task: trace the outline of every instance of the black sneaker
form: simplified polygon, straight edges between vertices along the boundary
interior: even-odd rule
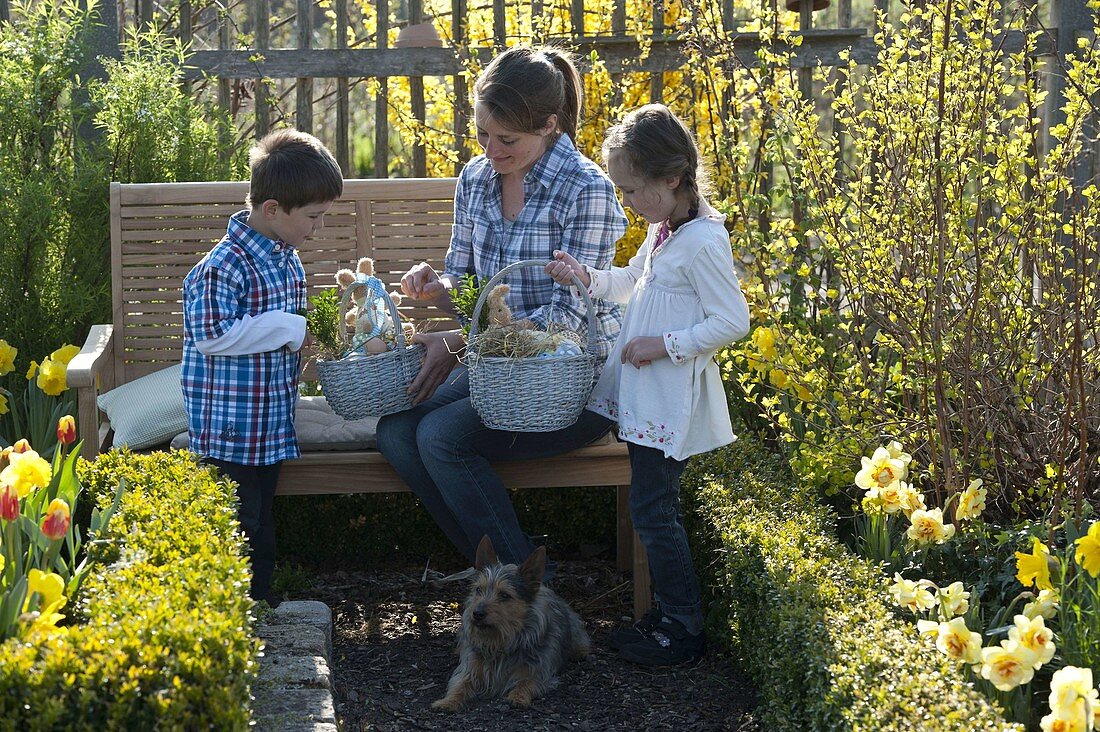
[[[705,653],[705,638],[703,634],[693,635],[677,620],[665,616],[641,639],[619,648],[619,657],[631,662],[651,666],[665,666],[698,661]]]
[[[607,640],[609,647],[616,651],[627,645],[644,639],[658,624],[663,616],[659,608],[652,608],[645,616],[633,624],[621,626],[610,633]]]

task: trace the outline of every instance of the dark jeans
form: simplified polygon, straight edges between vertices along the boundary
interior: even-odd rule
[[[630,493],[630,510],[634,527],[646,549],[656,604],[663,613],[682,622],[692,634],[702,632],[702,611],[700,591],[680,510],[680,477],[687,462],[665,457],[662,451],[654,448],[628,443],[632,473]]]
[[[255,600],[268,600],[271,593],[271,582],[275,564],[276,547],[273,502],[282,462],[261,466],[244,465],[211,458],[203,458],[203,462],[215,466],[221,474],[237,482],[238,510],[239,521],[248,541],[253,574],[250,586],[250,597]]]
[[[479,540],[488,534],[502,563],[522,563],[536,547],[520,526],[505,485],[489,464],[491,460],[516,460],[553,456],[581,447],[603,436],[613,424],[602,416],[585,410],[575,425],[550,433],[516,433],[485,428],[470,402],[467,369],[459,365],[429,399],[410,410],[383,417],[377,427],[378,448],[421,501],[454,546],[472,563]],[[551,578],[554,566],[548,563],[545,578]]]

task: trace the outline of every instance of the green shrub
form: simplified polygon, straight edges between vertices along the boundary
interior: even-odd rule
[[[691,505],[692,533],[705,547],[698,555],[720,558],[703,569],[717,595],[711,623],[723,626],[716,634],[733,637],[760,689],[763,727],[769,730],[922,730],[1015,730],[983,696],[971,688],[953,664],[920,640],[912,623],[897,617],[886,600],[886,581],[879,568],[850,554],[835,536],[835,520],[811,489],[794,484],[782,460],[749,438],[691,463],[683,479]]]
[[[226,482],[218,482],[210,469],[199,469],[187,452],[142,455],[113,451],[90,463],[80,462],[80,477],[100,506],[109,501],[118,480],[126,479],[128,487],[110,529],[117,543],[99,556],[103,561],[86,578],[76,608],[65,608],[80,620],[59,634],[25,643],[10,641],[0,647],[0,728],[25,730],[184,729],[246,729],[250,720],[249,688],[257,669],[258,644],[252,634],[251,601],[246,597],[249,575],[237,522],[234,493]]]

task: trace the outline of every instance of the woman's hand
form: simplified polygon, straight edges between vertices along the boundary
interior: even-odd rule
[[[435,300],[446,292],[446,286],[432,266],[426,262],[421,262],[410,269],[401,279],[401,289],[404,294],[416,300]]]
[[[591,277],[582,265],[571,255],[561,250],[554,250],[554,261],[549,262],[545,268],[545,273],[561,285],[574,286],[574,276],[580,280],[584,287],[589,287],[591,283]]]
[[[637,368],[649,364],[653,361],[668,357],[663,338],[659,336],[647,337],[640,336],[632,339],[623,349],[621,353],[621,360],[623,364],[629,363]]]
[[[416,405],[431,397],[439,386],[445,381],[458,362],[458,357],[465,345],[461,332],[456,331],[418,333],[413,336],[412,342],[422,344],[427,348],[423,363],[417,375],[408,387],[408,393],[414,395],[412,402]]]

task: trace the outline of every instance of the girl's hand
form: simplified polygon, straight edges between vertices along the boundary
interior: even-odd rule
[[[458,356],[465,345],[460,330],[443,332],[416,333],[412,339],[412,343],[420,343],[426,346],[424,361],[417,375],[410,384],[407,392],[413,396],[412,403],[416,405],[431,397],[435,391],[446,379],[458,362]]]
[[[591,277],[582,265],[571,255],[561,250],[554,250],[554,260],[548,263],[545,268],[545,273],[561,285],[574,286],[574,276],[580,280],[584,287],[589,287],[591,283]]]
[[[434,300],[446,292],[446,286],[431,265],[426,262],[421,262],[410,269],[403,277],[401,281],[401,289],[404,294],[416,300]]]
[[[640,336],[632,339],[623,349],[621,353],[621,360],[623,364],[629,363],[637,368],[649,364],[653,361],[668,357],[663,338],[659,336],[645,337]]]

